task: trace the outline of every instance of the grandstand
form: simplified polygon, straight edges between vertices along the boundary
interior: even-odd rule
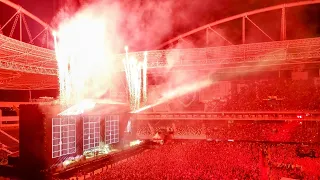
[[[320,0],[312,0],[284,4],[251,11],[222,19],[208,24],[188,32],[161,44],[148,52],[148,91],[150,108],[132,115],[132,131],[118,133],[119,129],[123,131],[125,124],[119,117],[102,112],[105,108],[99,108],[100,115],[83,113],[77,120],[83,118],[82,127],[68,118],[67,125],[76,128],[81,127],[84,133],[81,146],[82,150],[69,148],[76,140],[68,142],[68,155],[76,152],[87,153],[95,157],[91,151],[101,145],[101,141],[107,144],[121,143],[123,136],[148,142],[130,151],[120,151],[107,161],[88,162],[90,169],[73,171],[70,175],[64,172],[63,177],[71,177],[102,179],[229,179],[279,179],[284,177],[314,179],[319,178],[320,106],[320,37],[290,37],[287,32],[295,29],[294,25],[286,23],[290,20],[290,9],[320,5]],[[16,11],[10,18],[0,26],[0,89],[29,91],[36,90],[58,89],[58,70],[56,58],[52,45],[52,27],[22,7],[8,0],[0,0],[1,4]],[[0,139],[2,164],[7,163],[8,155],[19,153],[19,104],[42,104],[41,100],[35,100],[30,97],[28,102],[0,102]],[[182,81],[193,81],[192,76],[198,74],[213,82],[207,87],[178,96],[161,103],[154,103],[154,97],[160,96],[163,89],[173,76],[181,73]],[[241,24],[239,28],[241,43],[219,32],[219,27],[236,21]],[[275,21],[280,25],[272,32],[265,30],[266,26],[260,24],[259,18],[270,13],[280,14]],[[127,85],[109,92],[108,98],[128,101]],[[55,125],[60,128],[59,134],[66,125],[62,123],[65,119],[52,117],[52,135],[56,132]],[[38,24],[43,30],[34,34],[29,32],[28,21]],[[162,146],[149,142],[156,134],[167,142]],[[247,33],[253,29],[261,34],[257,41]],[[128,55],[142,59],[145,52],[133,52]],[[118,54],[114,57],[120,64],[126,55]],[[73,130],[75,134],[69,135],[70,131],[68,127],[68,139],[77,136],[79,129]],[[52,146],[59,146],[60,142],[52,140]],[[57,157],[64,153],[61,149],[51,153],[58,153]],[[10,31],[1,31],[12,24]],[[18,29],[18,35],[14,36],[15,29]],[[174,65],[169,61],[175,57]],[[197,38],[206,40],[199,43]],[[54,120],[60,122],[54,125]],[[120,73],[124,74],[124,68]]]

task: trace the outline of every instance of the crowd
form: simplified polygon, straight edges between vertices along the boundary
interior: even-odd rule
[[[230,97],[225,97],[223,101],[214,99],[206,102],[204,111],[301,111],[306,110],[311,111],[315,111],[319,110],[320,106],[320,88],[316,86],[312,80],[304,81],[297,81],[278,79],[279,80],[267,81],[250,81],[242,82],[240,87],[238,83],[239,88],[231,93]]]
[[[319,132],[320,128],[317,122],[297,122],[299,121],[287,122],[284,121],[280,122],[260,122],[250,121],[248,122],[235,122],[222,125],[218,126],[212,125],[215,122],[209,122],[206,124],[212,124],[207,126],[207,136],[213,139],[232,139],[236,140],[257,141],[263,141],[286,142],[319,142]]]
[[[316,121],[266,121],[237,121],[233,122],[227,121],[182,121],[184,120],[177,121],[163,120],[161,121],[138,121],[137,132],[138,137],[151,137],[160,129],[173,129],[175,137],[178,139],[195,139],[204,138],[216,140],[227,140],[231,139],[234,140],[257,141],[289,142],[320,142],[320,124]]]
[[[308,145],[307,149],[314,149],[317,157],[306,156],[298,157],[297,150],[302,144],[315,143],[320,142],[320,125],[318,121],[208,121],[168,121],[159,122],[149,121],[148,125],[141,123],[138,127],[138,135],[150,136],[159,129],[173,128],[175,136],[190,138],[192,135],[194,139],[205,134],[206,139],[214,142],[173,143],[143,154],[136,160],[123,164],[118,167],[109,170],[108,178],[114,178],[118,177],[126,179],[133,173],[135,178],[162,179],[267,179],[280,179],[284,177],[299,179],[320,179],[320,173],[320,145]],[[311,81],[295,81],[279,79],[275,81],[252,81],[242,82],[243,86],[232,92],[230,96],[224,99],[207,101],[204,108],[205,111],[308,111],[318,111],[320,107],[320,89]],[[138,165],[140,161],[148,166],[139,168],[132,167],[136,161]],[[135,168],[122,177],[126,169]],[[235,140],[226,144],[227,140]],[[163,172],[169,168],[168,174]],[[103,179],[105,176],[95,176]]]
[[[136,157],[120,163],[90,178],[98,180],[103,179],[279,179],[283,178],[304,179],[316,179],[320,178],[319,167],[320,169],[320,159],[307,157],[303,158],[298,157],[296,153],[296,148],[300,145],[294,144],[275,144],[251,142],[212,142],[204,141],[189,140],[185,141],[174,141],[158,147],[158,148],[147,150]],[[313,147],[319,152],[320,147]]]
[[[174,125],[174,129],[175,133],[173,134],[177,137],[178,136],[190,136],[190,135],[194,137],[200,136],[204,134],[205,132],[205,130],[202,123],[196,122],[198,121],[186,123],[185,121],[175,121]]]
[[[319,156],[320,148],[318,144],[314,145],[303,145],[306,153],[311,150],[314,150],[316,154],[316,157],[312,157],[309,155],[302,157],[298,157],[298,151],[301,147],[301,145],[293,144],[273,144],[268,146],[266,150],[267,152],[266,161],[269,167],[269,173],[275,179],[279,179],[282,177],[290,177],[298,179],[320,179],[320,161]]]
[[[156,112],[166,112],[171,111],[175,112],[188,111],[205,111],[209,112],[212,111],[216,112],[223,111],[317,111],[320,107],[320,90],[319,86],[315,84],[313,80],[295,81],[287,79],[278,79],[276,80],[244,81],[236,82],[238,81],[231,82],[231,84],[235,84],[229,90],[223,97],[216,97],[216,95],[212,95],[212,97],[205,97],[205,101],[198,97],[199,93],[193,93],[187,96],[182,96],[169,102],[154,107],[151,111]]]
[[[173,179],[260,179],[259,154],[259,147],[252,143],[247,144],[239,143],[219,143],[195,141],[187,142],[172,142],[151,150],[144,152],[134,159],[123,162],[115,166],[100,174],[93,176],[92,179]]]

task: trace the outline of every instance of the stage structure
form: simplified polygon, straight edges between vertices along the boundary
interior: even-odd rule
[[[26,104],[28,105],[20,105],[20,126],[19,130],[20,142],[20,147],[19,166],[26,171],[33,172],[39,172],[43,170],[65,168],[74,163],[80,161],[85,161],[93,157],[102,156],[112,153],[115,149],[119,150],[124,147],[125,143],[130,142],[126,140],[127,136],[126,132],[128,125],[130,119],[130,126],[135,123],[131,116],[129,107],[125,104],[96,104],[95,108],[77,115],[56,115],[61,111],[60,106],[52,105]]]

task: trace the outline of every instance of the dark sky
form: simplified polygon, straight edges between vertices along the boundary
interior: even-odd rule
[[[285,3],[295,2],[299,0],[168,0],[173,2],[172,10],[174,15],[173,28],[172,34],[168,36],[168,39],[175,36],[211,22],[233,15],[234,15],[252,10]],[[19,4],[27,10],[34,14],[44,21],[50,23],[57,12],[59,7],[68,4],[68,6],[79,6],[88,0],[11,0],[16,3]],[[294,17],[293,21],[298,24],[305,23],[312,29],[313,33],[319,33],[320,11],[319,5],[314,5],[301,8],[297,8],[293,10]],[[4,22],[10,18],[14,11],[0,3],[0,24],[4,25]],[[28,23],[33,34],[34,34],[42,29],[38,25],[28,21]],[[146,0],[119,0],[124,4],[131,5],[129,4],[138,3],[143,4]],[[5,31],[10,31],[10,28],[6,28]],[[262,19],[260,23],[265,23],[262,17]],[[150,1],[160,1],[158,0],[147,0]]]

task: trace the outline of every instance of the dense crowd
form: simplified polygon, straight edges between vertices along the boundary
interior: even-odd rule
[[[300,111],[304,110],[313,111],[319,110],[320,106],[320,88],[316,86],[312,80],[304,81],[297,81],[278,79],[279,80],[267,81],[252,81],[242,82],[241,86],[228,97],[226,97],[222,100],[218,100],[214,99],[206,102],[205,107],[205,111]]]
[[[207,126],[207,136],[213,139],[232,139],[236,140],[259,141],[265,141],[288,142],[319,142],[319,126],[317,122],[301,122],[297,121],[289,122],[270,122],[272,121],[265,122],[261,122],[250,121],[246,122],[236,122],[225,124],[215,125],[214,122],[208,122],[208,124],[212,124]]]
[[[138,137],[151,137],[160,129],[173,129],[175,137],[179,139],[195,139],[204,138],[216,140],[226,140],[230,139],[234,140],[257,141],[292,142],[320,142],[320,124],[316,121],[276,121],[237,121],[233,122],[227,121],[177,121],[163,120],[159,121],[139,122],[137,128],[137,133]]]
[[[259,148],[254,144],[241,144],[194,142],[192,142],[175,142],[144,152],[134,159],[123,162],[104,172],[93,177],[93,179],[237,179],[259,179],[260,175],[259,160]]]
[[[129,173],[135,173],[134,177],[154,177],[156,179],[246,179],[267,179],[263,176],[268,176],[269,179],[279,179],[286,177],[300,179],[320,179],[320,172],[319,145],[306,146],[307,148],[316,150],[317,157],[298,157],[297,152],[298,144],[282,144],[285,143],[309,143],[320,142],[320,124],[316,121],[244,121],[207,121],[203,120],[194,122],[190,121],[149,121],[148,124],[142,123],[138,125],[138,135],[151,136],[159,129],[173,128],[175,136],[184,137],[188,140],[192,135],[194,139],[201,136],[209,140],[220,142],[210,143],[191,143],[186,145],[178,144],[165,145],[158,150],[145,153],[139,157],[137,162],[144,160],[150,163],[142,162],[157,168],[149,172],[143,172],[138,169]],[[222,99],[215,99],[205,102],[204,111],[304,111],[318,111],[320,108],[320,88],[315,85],[313,81],[295,81],[279,79],[274,81],[253,81],[241,82],[242,86],[238,87],[230,96]],[[196,171],[187,166],[180,166],[174,167],[174,163],[165,164],[165,159],[169,162],[174,161],[179,159],[186,164],[190,163],[202,168]],[[130,163],[125,163],[117,168],[109,170],[110,176],[106,177],[117,177],[117,170],[126,168],[131,169],[135,161]],[[164,158],[156,160],[161,167],[152,164],[148,159],[157,155]],[[191,157],[186,159],[187,163],[180,159],[180,154],[187,154]],[[179,173],[170,172],[167,174],[162,172],[161,170],[169,169]],[[234,143],[224,143],[220,141],[228,141],[226,140],[243,141]],[[122,178],[126,179],[128,175],[124,175]],[[245,169],[244,162],[248,163]],[[177,154],[172,154],[169,152],[174,152]],[[140,174],[147,173],[144,176]],[[193,172],[190,174],[183,173]],[[251,148],[249,153],[248,148]],[[277,142],[273,144],[269,143]]]
[[[211,142],[190,140],[188,141],[178,141],[170,142],[157,148],[145,151],[136,157],[120,163],[90,178],[98,180],[103,179],[279,179],[283,178],[316,179],[320,177],[318,170],[320,167],[320,159],[307,157],[303,158],[297,156],[296,149],[299,145],[295,144],[273,144],[252,142]],[[318,146],[312,146],[313,149],[320,150]]]
[[[286,144],[272,144],[272,145],[267,146],[266,152],[267,150],[266,162],[268,163],[269,173],[271,175],[275,178],[272,179],[279,179],[282,177],[289,177],[297,179],[320,179],[320,162],[319,155],[320,149],[318,144],[314,145],[308,145]],[[306,154],[311,150],[315,150],[316,157],[312,157],[309,155],[303,157],[299,156],[296,150],[301,148],[302,145]]]
[[[287,79],[278,79],[274,80],[249,81],[231,82],[234,86],[222,97],[216,97],[213,93],[211,97],[205,97],[206,100],[201,100],[201,98],[197,97],[193,99],[188,96],[183,96],[171,101],[166,104],[159,105],[153,108],[153,112],[162,112],[171,111],[175,112],[188,111],[204,111],[208,112],[231,111],[318,111],[320,108],[320,87],[316,85],[312,79],[311,80],[295,81]],[[191,94],[192,96],[196,94]]]

